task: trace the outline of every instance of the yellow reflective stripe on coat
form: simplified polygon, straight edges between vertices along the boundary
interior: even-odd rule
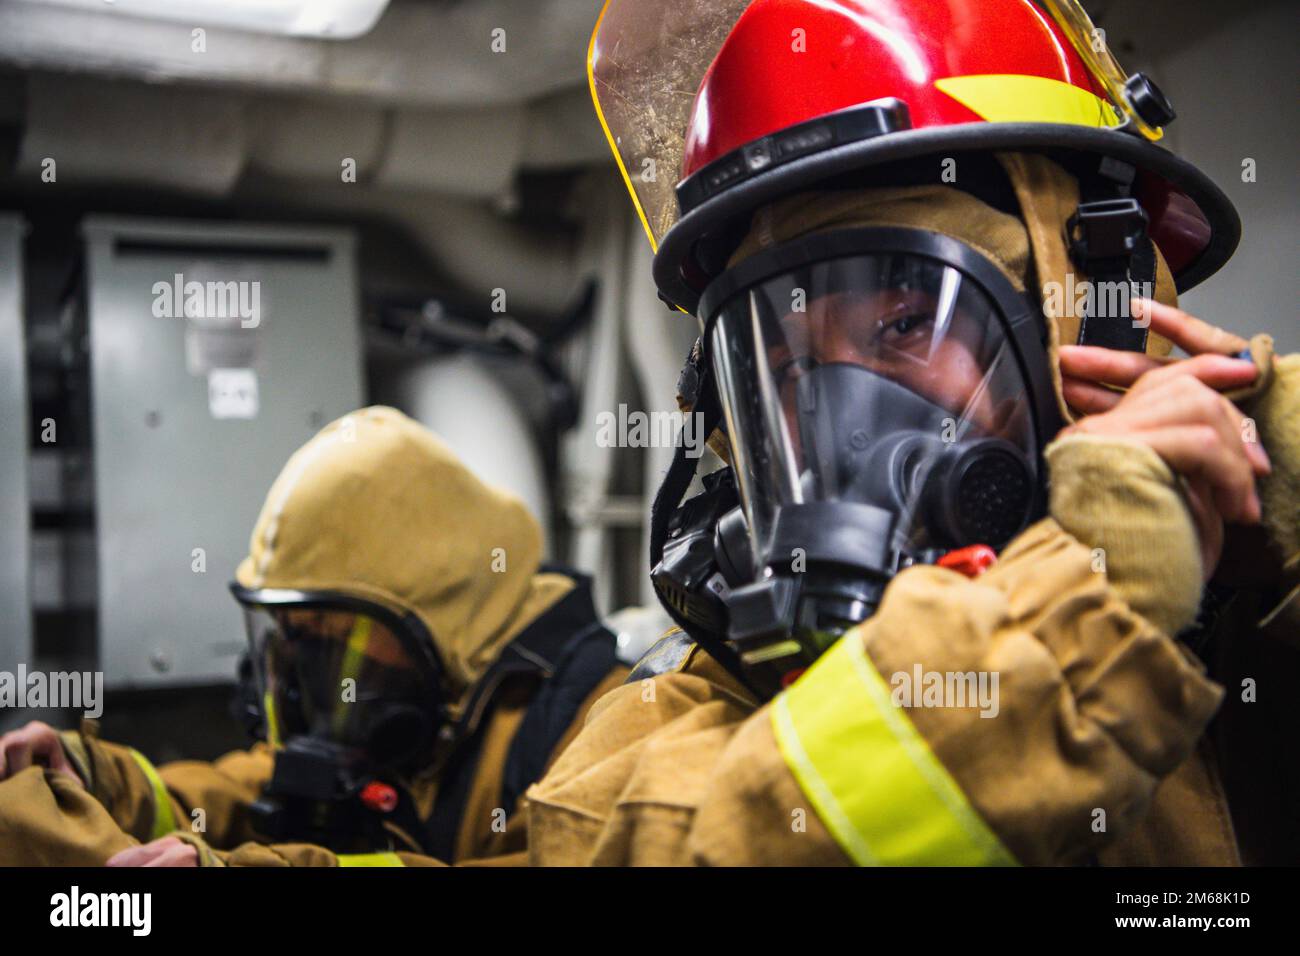
[[[405,867],[403,863],[396,853],[386,852],[379,853],[337,855],[338,867]]]
[[[157,839],[173,832],[178,829],[174,815],[170,797],[165,785],[153,765],[138,751],[131,749],[130,753],[150,783],[153,792],[154,804],[154,817],[151,839]]]
[[[781,754],[826,827],[853,861],[860,865],[1015,865],[1015,860],[970,805],[962,791],[900,708],[893,704],[886,682],[866,658],[859,632],[853,631],[836,643],[799,680],[774,700],[771,710],[775,735]]]

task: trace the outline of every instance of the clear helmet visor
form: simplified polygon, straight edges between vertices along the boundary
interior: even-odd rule
[[[277,747],[293,737],[308,736],[331,741],[380,765],[398,768],[421,756],[430,744],[436,688],[430,686],[428,673],[400,636],[384,620],[358,611],[313,607],[244,606],[254,678],[261,698],[270,744]]]
[[[791,558],[774,552],[775,519],[783,507],[826,501],[870,506],[892,515],[892,547],[908,554],[980,543],[998,547],[1022,527],[1039,481],[1035,429],[1026,383],[996,303],[975,280],[939,260],[911,254],[860,253],[804,267],[764,280],[730,297],[712,323],[711,350],[758,571]]]
[[[588,76],[594,106],[650,242],[654,248],[678,216],[675,188],[681,167],[686,131],[697,90],[706,72],[735,23],[752,0],[607,0],[591,37],[588,54]]]

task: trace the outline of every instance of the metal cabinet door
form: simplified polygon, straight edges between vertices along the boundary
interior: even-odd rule
[[[253,523],[271,483],[291,453],[325,423],[362,404],[362,366],[353,240],[348,232],[255,225],[91,218],[83,226],[87,249],[98,570],[100,660],[108,687],[150,686],[232,679],[243,642],[242,618],[226,586],[247,550]]]
[[[24,318],[22,246],[26,226],[17,215],[0,214],[0,670],[13,670],[19,662],[31,665],[31,610],[30,593],[31,539],[28,482],[28,407]]]

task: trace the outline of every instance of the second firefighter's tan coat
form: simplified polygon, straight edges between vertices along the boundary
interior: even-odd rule
[[[99,866],[115,853],[156,836],[157,792],[130,748],[98,740],[89,722],[80,734],[65,734],[65,747],[92,784],[87,791],[63,775],[32,766],[0,784],[0,866]],[[168,805],[164,812],[205,851],[205,863],[256,866],[333,866],[339,858],[328,850],[307,844],[265,845],[250,827],[246,811],[271,776],[271,750],[261,744],[251,750],[234,752],[212,762],[181,761],[159,767],[157,774],[166,791]],[[524,695],[495,709],[487,729],[456,842],[456,861],[476,865],[508,865],[525,863],[526,815],[516,810],[501,833],[494,825],[508,751],[529,699]],[[589,706],[622,683],[627,671],[619,666],[592,690],[552,754],[552,760],[578,734]],[[406,852],[396,854],[405,865],[435,865],[446,862]],[[195,809],[202,809],[203,833],[194,831]]]
[[[480,482],[442,441],[410,418],[391,408],[373,407],[352,412],[327,426],[291,456],[272,486],[251,535],[249,554],[236,573],[244,588],[279,588],[353,596],[422,619],[443,665],[454,717],[503,649],[575,588],[572,577],[540,570],[542,539],[540,525],[516,496]],[[98,740],[95,728],[63,734],[65,750],[89,785],[89,794],[36,767],[0,784],[0,865],[50,862],[96,864],[134,841],[145,841],[175,827],[200,846],[204,863],[331,865],[338,859],[323,848],[300,845],[269,848],[255,843],[246,810],[271,776],[272,756],[266,747],[233,753],[213,762],[181,761],[156,770],[130,748]],[[497,696],[482,741],[471,790],[455,845],[456,860],[517,853],[523,845],[519,812],[502,834],[493,825],[509,748],[531,698],[531,688]],[[559,746],[576,732],[588,705],[620,682],[627,669],[615,666],[588,695]],[[422,820],[431,813],[439,781],[428,776],[407,782]],[[405,862],[428,862],[422,857],[403,855]]]

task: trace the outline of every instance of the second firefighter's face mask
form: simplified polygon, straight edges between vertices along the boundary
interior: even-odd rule
[[[1029,522],[1040,499],[1043,412],[1032,396],[1050,390],[1041,342],[1042,322],[996,269],[979,269],[980,255],[953,240],[915,230],[864,230],[807,237],[752,257],[710,291],[709,341],[758,572],[787,563],[802,538],[825,540],[828,530],[806,527],[812,516],[904,559],[977,543],[999,547]]]
[[[414,770],[430,759],[438,696],[426,664],[386,619],[360,610],[320,607],[244,606],[254,673],[261,695],[269,740],[274,746],[300,736],[327,741],[372,767],[398,772]]]

